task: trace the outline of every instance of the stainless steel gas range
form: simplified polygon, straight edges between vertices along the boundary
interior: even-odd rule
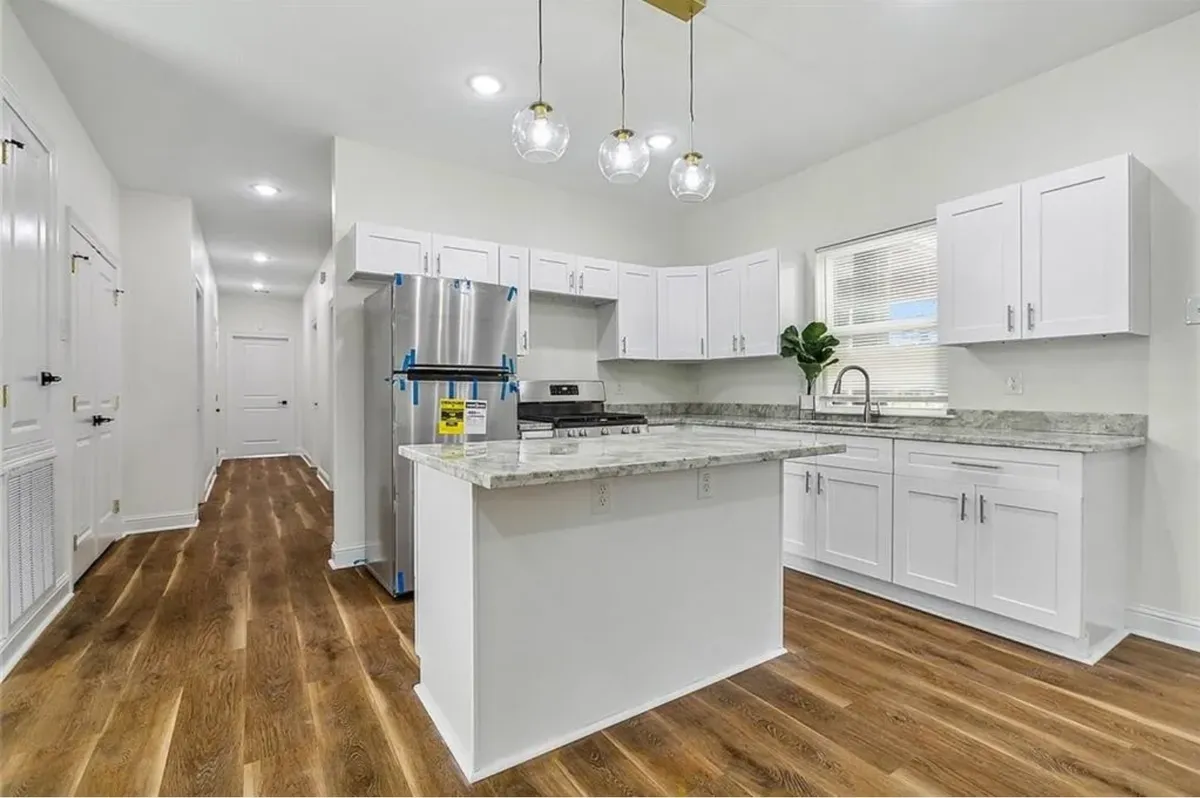
[[[523,439],[543,437],[570,438],[586,438],[616,435],[647,434],[649,429],[646,417],[640,414],[618,412],[605,409],[605,389],[602,381],[521,381],[519,387],[518,421]]]

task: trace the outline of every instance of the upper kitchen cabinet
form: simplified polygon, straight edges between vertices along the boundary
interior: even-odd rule
[[[602,299],[618,299],[618,264],[614,261],[580,256],[577,260],[574,284],[574,293],[580,296]]]
[[[499,249],[499,258],[500,284],[514,286],[518,288],[517,301],[518,328],[517,333],[517,356],[528,355],[530,350],[530,299],[529,292],[530,252],[528,248],[515,246],[501,245]]]
[[[1014,185],[940,205],[937,210],[939,300],[938,339],[941,344],[959,344],[1016,339],[1022,337],[1017,325],[1017,314],[1021,304],[1020,255],[1021,231],[1021,186]]]
[[[1149,332],[1149,171],[1130,155],[1124,155],[949,203],[938,207],[939,307],[939,341],[944,344]]]
[[[536,249],[531,251],[530,260],[530,290],[556,294],[571,295],[575,293],[577,259],[575,255]]]
[[[780,312],[780,275],[778,250],[769,250],[725,261],[708,267],[708,358],[713,359],[736,357],[777,355]]]
[[[433,239],[432,234],[393,227],[367,223],[357,223],[338,243],[336,252],[337,270],[344,280],[376,280],[389,278],[398,273],[402,274],[431,275],[431,254]]]
[[[469,280],[488,283],[499,283],[499,245],[493,243],[440,235],[432,235],[433,265],[430,271],[433,276]]]
[[[707,307],[708,303],[707,272],[706,267],[674,267],[657,269],[657,290],[658,360],[698,360],[707,357]]]
[[[1149,171],[1131,156],[1125,155],[1026,182],[1022,186],[1022,285],[1025,338],[1046,338],[1114,333],[1149,334]]]
[[[657,303],[658,291],[656,269],[621,263],[618,268],[618,289],[617,302],[605,304],[598,309],[598,358],[603,359],[628,359],[653,360],[659,356],[658,345]]]

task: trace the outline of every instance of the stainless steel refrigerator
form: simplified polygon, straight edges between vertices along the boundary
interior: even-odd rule
[[[418,577],[414,569],[414,465],[396,453],[401,444],[454,443],[518,438],[515,368],[517,312],[516,288],[468,281],[398,274],[393,282],[364,301],[365,401],[365,510],[367,566],[386,589],[397,596],[414,591]]]

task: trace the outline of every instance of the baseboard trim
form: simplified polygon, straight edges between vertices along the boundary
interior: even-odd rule
[[[264,454],[240,455],[222,455],[221,460],[224,461],[229,460],[252,459],[271,459],[297,456],[296,452],[284,452],[286,453]]]
[[[214,485],[217,473],[217,466],[214,465],[209,474],[206,480],[206,485],[203,496],[203,502],[208,502]]]
[[[1193,651],[1200,652],[1200,619],[1143,605],[1139,605],[1126,609],[1126,622],[1131,634]]]
[[[336,570],[354,567],[366,563],[366,545],[332,548],[328,563],[331,570]]]
[[[333,491],[332,480],[322,467],[318,466],[316,472],[317,477],[324,487],[332,493]]]
[[[303,459],[306,465],[310,468],[316,468],[316,464],[307,452],[303,449],[298,449],[296,454]]]
[[[173,530],[195,528],[198,524],[198,511],[194,509],[189,511],[166,514],[156,514],[124,517],[124,534],[139,534]]]
[[[54,587],[34,610],[26,615],[26,619],[16,628],[11,630],[0,651],[0,680],[4,679],[50,624],[62,611],[73,597],[72,585],[69,574],[62,574]]]

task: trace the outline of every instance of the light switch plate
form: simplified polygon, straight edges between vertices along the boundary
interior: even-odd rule
[[[593,515],[600,514],[605,514],[611,511],[612,503],[612,487],[610,482],[606,480],[594,480],[592,484],[591,509]]]
[[[1200,324],[1200,295],[1194,295],[1189,297],[1186,304],[1185,321],[1187,325],[1195,325]]]
[[[709,469],[705,469],[698,472],[698,499],[706,499],[711,498],[713,494],[712,473]]]

